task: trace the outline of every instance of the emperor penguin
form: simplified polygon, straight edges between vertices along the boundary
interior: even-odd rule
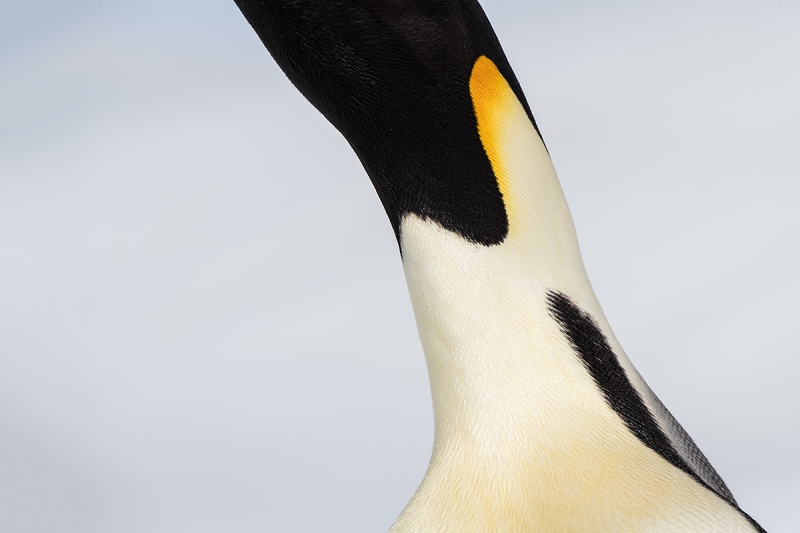
[[[384,207],[396,236],[429,373],[435,424],[433,453],[422,483],[390,530],[394,533],[545,532],[574,533],[655,532],[742,532],[765,531],[739,507],[731,492],[697,446],[642,379],[616,339],[591,288],[580,254],[573,222],[545,144],[518,81],[478,0],[235,0],[238,6],[280,67],[303,95],[343,134],[362,163]]]

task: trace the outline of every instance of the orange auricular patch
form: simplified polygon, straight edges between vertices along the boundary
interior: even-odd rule
[[[480,56],[474,64],[470,79],[469,87],[477,122],[479,136],[485,151],[489,159],[507,210],[510,219],[512,209],[509,185],[509,173],[503,160],[508,156],[504,152],[504,141],[503,137],[509,117],[513,115],[518,100],[510,86],[493,62],[487,56]]]

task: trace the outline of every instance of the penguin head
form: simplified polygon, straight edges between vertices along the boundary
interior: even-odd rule
[[[236,0],[237,4],[283,71],[297,88],[348,140],[371,178],[399,240],[402,217],[411,213],[433,221],[473,243],[484,245],[501,244],[508,233],[508,218],[501,191],[478,132],[475,106],[470,91],[470,79],[479,58],[489,58],[523,106],[530,120],[534,121],[528,105],[491,26],[477,0]]]

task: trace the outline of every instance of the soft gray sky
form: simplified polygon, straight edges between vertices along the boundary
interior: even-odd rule
[[[232,2],[0,1],[0,531],[12,533],[331,532],[383,532],[402,509],[424,473],[432,442],[432,420],[426,372],[392,232],[368,180],[343,139],[290,87]],[[800,493],[800,349],[797,344],[800,292],[800,3],[794,1],[550,2],[486,0],[485,6],[526,92],[561,177],[576,222],[590,277],[623,346],[650,384],[704,450],[745,508],[772,533],[796,531]]]

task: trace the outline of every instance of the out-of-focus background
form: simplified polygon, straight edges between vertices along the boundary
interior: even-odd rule
[[[414,491],[425,470],[432,442],[432,419],[426,372],[394,238],[370,183],[345,141],[289,84],[232,2],[0,0],[0,531],[6,533],[373,532],[386,530]],[[747,511],[772,533],[796,531],[800,520],[800,344],[800,2],[775,0],[639,2],[618,0],[545,2],[486,0],[484,4],[527,95],[557,167],[577,225],[588,271],[618,337],[648,382],[701,446]]]

